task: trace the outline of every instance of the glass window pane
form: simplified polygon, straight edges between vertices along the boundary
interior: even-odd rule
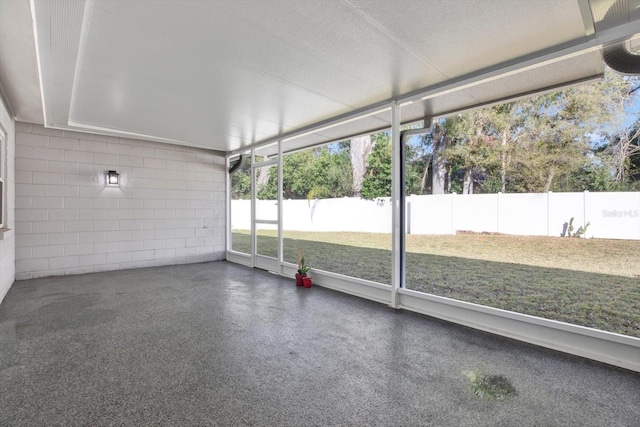
[[[640,315],[638,310],[640,266],[635,259],[640,243],[639,154],[629,146],[638,147],[639,124],[626,107],[638,104],[640,94],[629,91],[638,84],[608,72],[604,80],[594,84],[447,117],[434,123],[430,137],[407,141],[406,182],[406,285],[409,289],[535,316],[632,336],[640,338]]]
[[[257,246],[256,253],[259,255],[265,256],[273,258],[277,258],[278,254],[278,247],[277,230],[275,225],[263,224],[256,224],[257,242]]]
[[[251,207],[251,168],[250,153],[245,153],[242,166],[231,175],[231,205],[230,209],[231,221],[231,249],[243,253],[250,253]],[[237,161],[240,159],[231,161]]]
[[[301,250],[307,264],[313,268],[387,284],[391,284],[391,207],[390,202],[391,180],[391,143],[389,133],[382,133],[289,154],[283,157],[284,200],[283,213],[284,261],[296,264],[299,250]]]
[[[276,221],[278,218],[277,195],[278,179],[278,169],[277,165],[267,166],[255,168],[256,178],[256,220],[263,220]]]

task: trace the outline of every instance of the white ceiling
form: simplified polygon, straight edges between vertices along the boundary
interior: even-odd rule
[[[18,120],[41,123],[51,127],[144,138],[230,152],[288,136],[289,149],[388,127],[389,114],[383,110],[391,100],[401,102],[403,122],[438,115],[536,91],[554,88],[598,77],[604,71],[599,47],[640,33],[640,0],[393,0],[288,0],[184,1],[20,0],[0,2],[0,81]],[[334,125],[333,118],[352,119],[364,111],[377,113],[362,119]]]

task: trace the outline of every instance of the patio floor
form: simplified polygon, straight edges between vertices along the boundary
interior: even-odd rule
[[[310,426],[348,425],[439,426],[637,426],[640,419],[640,374],[511,340],[413,313],[393,310],[383,305],[315,286],[311,289],[295,288],[293,280],[226,262],[207,263],[40,279],[16,282],[0,306],[0,425],[15,426],[58,425],[228,425]],[[515,388],[516,394],[501,400],[486,400],[471,392],[470,375],[503,375]]]

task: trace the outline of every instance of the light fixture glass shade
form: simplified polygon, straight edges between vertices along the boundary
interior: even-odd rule
[[[115,186],[119,184],[119,174],[115,171],[108,171],[107,176],[107,184],[110,185]]]

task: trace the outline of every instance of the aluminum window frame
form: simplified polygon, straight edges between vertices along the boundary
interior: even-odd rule
[[[0,229],[7,229],[8,223],[8,187],[7,170],[8,166],[7,137],[6,131],[0,125]]]
[[[404,218],[405,196],[403,187],[404,177],[404,164],[403,147],[400,143],[401,105],[396,101],[388,104],[391,111],[392,151],[392,287],[369,281],[322,270],[312,269],[311,274],[315,284],[387,305],[393,308],[411,311],[525,342],[602,362],[634,371],[640,372],[640,339],[610,332],[476,304],[411,290],[404,287],[405,267],[402,259],[406,254],[404,243]],[[283,235],[279,229],[279,255],[272,271],[286,277],[293,277],[297,266],[282,260]],[[255,268],[256,249],[253,243],[250,257],[227,249],[227,260]],[[282,139],[277,142],[279,157],[267,163],[278,163],[282,168]],[[278,179],[278,199],[282,201],[282,179]],[[252,204],[256,203],[255,182],[252,182]],[[230,204],[230,191],[226,198]],[[255,175],[252,171],[252,180],[255,181]],[[350,115],[349,120],[358,119]]]

